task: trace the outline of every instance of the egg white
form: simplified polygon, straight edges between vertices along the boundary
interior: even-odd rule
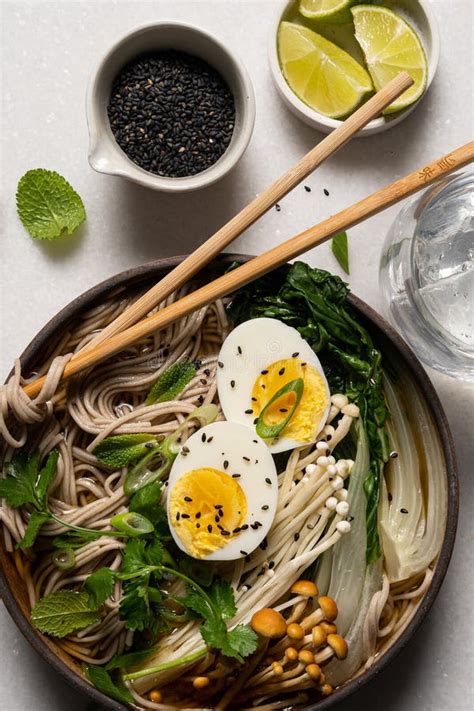
[[[327,406],[315,431],[315,436],[326,422],[330,406],[330,392],[322,366],[314,351],[297,330],[276,319],[268,318],[256,318],[244,322],[230,332],[223,344],[218,358],[219,366],[217,370],[217,385],[220,404],[227,420],[244,424],[255,431],[254,415],[247,412],[251,405],[252,389],[262,370],[270,364],[280,360],[289,359],[297,352],[299,359],[312,365],[321,375],[326,386]],[[285,451],[308,443],[289,438],[281,435],[276,442],[268,444],[269,450],[274,453]]]
[[[186,455],[181,451],[173,464],[169,477],[167,491],[167,507],[169,527],[174,540],[180,549],[189,554],[178,536],[170,516],[170,499],[173,488],[181,476],[193,470],[209,467],[224,472],[230,476],[235,473],[242,475],[237,480],[245,495],[247,506],[247,516],[245,521],[249,526],[258,520],[262,525],[256,530],[250,528],[237,534],[218,550],[200,559],[205,560],[233,560],[244,557],[241,551],[251,553],[263,540],[268,533],[276,513],[278,493],[277,471],[273,459],[265,442],[251,429],[239,423],[220,421],[201,428],[186,441]],[[223,469],[225,460],[229,463],[227,469]],[[263,510],[262,506],[269,507]]]

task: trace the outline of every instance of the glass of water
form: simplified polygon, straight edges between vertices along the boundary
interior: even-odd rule
[[[419,197],[410,201],[397,216],[385,240],[380,267],[380,285],[391,320],[409,343],[415,352],[426,364],[451,376],[474,381],[474,171],[448,177],[430,187]]]

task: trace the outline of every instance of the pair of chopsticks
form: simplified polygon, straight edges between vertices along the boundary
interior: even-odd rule
[[[126,310],[84,348],[73,356],[64,369],[62,380],[68,378],[94,365],[101,360],[115,354],[137,340],[167,326],[176,320],[240,288],[266,273],[329,239],[335,234],[359,223],[474,160],[474,141],[461,147],[366,197],[362,200],[284,242],[148,317],[143,317],[201,269],[248,227],[298,184],[326,159],[349,141],[352,136],[404,92],[414,81],[404,71],[377,93],[274,183]],[[43,376],[25,385],[24,392],[30,397],[37,396],[46,380]]]

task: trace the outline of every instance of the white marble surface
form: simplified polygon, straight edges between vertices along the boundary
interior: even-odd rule
[[[116,1],[104,0],[46,2],[0,1],[2,18],[1,59],[2,143],[1,166],[2,207],[1,268],[1,377],[6,375],[14,358],[41,327],[62,306],[93,284],[123,269],[157,258],[191,250],[322,137],[291,116],[276,96],[267,67],[266,50],[268,15],[276,4],[273,0]],[[242,56],[251,74],[257,94],[257,122],[250,148],[236,171],[215,187],[186,197],[163,196],[114,178],[93,173],[87,162],[87,132],[84,113],[84,91],[93,66],[113,40],[135,25],[162,18],[177,18],[195,22],[215,33]],[[382,135],[354,141],[305,183],[313,187],[310,194],[299,188],[282,202],[280,213],[273,211],[235,242],[236,251],[259,252],[383,185],[470,139],[473,125],[472,86],[473,65],[472,0],[433,0],[434,10],[440,22],[442,43],[439,73],[423,102],[405,122]],[[453,560],[438,600],[419,633],[395,663],[369,687],[339,708],[396,711],[466,711],[473,706],[472,584],[473,580],[472,503],[474,495],[472,469],[473,389],[464,384],[431,373],[452,425],[459,457],[461,484],[461,514],[459,532]],[[30,648],[0,605],[0,708],[10,711],[84,711],[89,704],[69,688]],[[14,194],[19,176],[32,167],[56,169],[68,178],[84,199],[89,219],[76,235],[52,244],[41,244],[29,238],[16,217]],[[394,208],[351,231],[351,288],[375,308],[381,308],[377,275],[382,240],[394,216]],[[308,254],[309,263],[339,272],[327,245]]]

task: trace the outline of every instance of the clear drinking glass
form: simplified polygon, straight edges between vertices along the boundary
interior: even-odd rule
[[[391,227],[384,243],[380,268],[380,285],[391,320],[410,344],[417,355],[428,365],[449,375],[474,381],[474,171],[451,176],[428,188],[421,196],[410,201],[400,212]]]

